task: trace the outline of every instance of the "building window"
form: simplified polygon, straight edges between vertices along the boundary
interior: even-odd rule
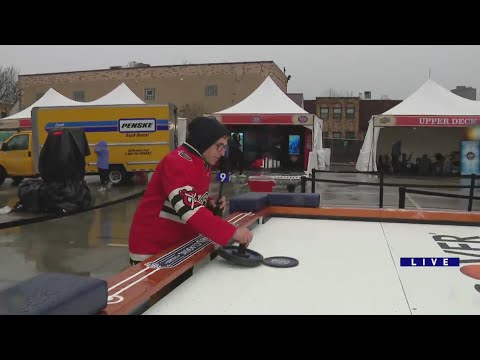
[[[37,93],[36,96],[36,100],[38,100],[42,97],[44,97],[42,96],[46,93]]]
[[[154,101],[155,99],[155,88],[145,88],[145,100],[148,101]]]
[[[333,132],[333,138],[336,139],[340,139],[341,137],[341,132]]]
[[[349,139],[355,139],[355,133],[353,132],[346,132],[346,138]]]
[[[336,119],[342,119],[342,109],[341,105],[335,105],[333,111],[333,118]]]
[[[327,131],[323,131],[322,134],[323,138],[325,139],[329,137],[329,132]]]
[[[329,107],[323,106],[321,106],[320,109],[320,118],[324,120],[327,120],[329,117]]]
[[[348,104],[346,108],[346,119],[355,119],[355,105],[352,104]]]
[[[217,96],[217,85],[207,85],[205,88],[205,96]]]
[[[81,102],[85,102],[85,92],[83,91],[74,91],[73,94],[73,100]]]

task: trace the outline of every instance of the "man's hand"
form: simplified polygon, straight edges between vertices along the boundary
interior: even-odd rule
[[[222,215],[225,211],[226,205],[226,200],[225,196],[222,196],[220,200],[220,209],[222,209]],[[209,203],[213,210],[214,209],[215,209],[217,205],[217,202],[218,196],[213,198],[209,201]]]
[[[238,227],[236,231],[233,236],[233,240],[248,247],[249,243],[252,241],[253,237],[253,233],[246,227]]]

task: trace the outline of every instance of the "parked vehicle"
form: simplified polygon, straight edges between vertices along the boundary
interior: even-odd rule
[[[97,174],[96,155],[92,148],[101,140],[106,141],[110,154],[110,165],[109,178],[112,183],[117,184],[122,183],[130,179],[136,171],[146,172],[153,171],[160,160],[178,145],[177,109],[173,104],[155,105],[110,105],[55,107],[41,107],[32,109],[32,130],[17,132],[2,143],[0,153],[0,186],[8,176],[18,183],[25,177],[38,177],[38,162],[40,151],[49,132],[69,128],[84,128],[91,151],[91,155],[86,158],[86,174]]]

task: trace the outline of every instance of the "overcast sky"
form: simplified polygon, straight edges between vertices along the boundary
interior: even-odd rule
[[[6,67],[13,66],[22,74],[104,69],[114,65],[126,65],[131,61],[143,62],[152,65],[165,65],[230,62],[259,61],[273,61],[291,77],[288,87],[289,93],[303,93],[306,99],[313,99],[317,96],[325,96],[328,89],[351,92],[356,95],[366,90],[372,91],[374,98],[385,94],[391,99],[405,99],[429,77],[450,90],[461,84],[480,89],[480,45],[474,45],[434,45],[281,45],[104,45],[0,45],[0,66]]]

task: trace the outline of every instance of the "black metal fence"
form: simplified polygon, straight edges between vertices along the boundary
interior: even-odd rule
[[[474,189],[480,188],[480,185],[476,185],[476,179],[480,178],[480,176],[473,174],[469,176],[462,176],[470,178],[470,185],[443,185],[404,183],[385,183],[384,175],[383,171],[377,172],[337,171],[318,170],[312,169],[311,177],[301,176],[301,192],[305,194],[307,186],[307,181],[311,181],[311,192],[316,193],[316,183],[318,182],[344,184],[374,186],[379,187],[379,208],[383,208],[384,186],[399,187],[399,208],[404,209],[405,207],[405,197],[407,193],[412,193],[433,196],[445,197],[461,199],[468,199],[467,211],[472,211],[473,203],[474,200],[480,200],[480,197],[474,196]],[[380,180],[377,182],[363,182],[342,180],[322,179],[317,177],[317,173],[338,173],[349,174],[347,173],[378,175]],[[469,195],[464,195],[445,193],[410,189],[413,188],[429,188],[460,189],[469,188]]]

